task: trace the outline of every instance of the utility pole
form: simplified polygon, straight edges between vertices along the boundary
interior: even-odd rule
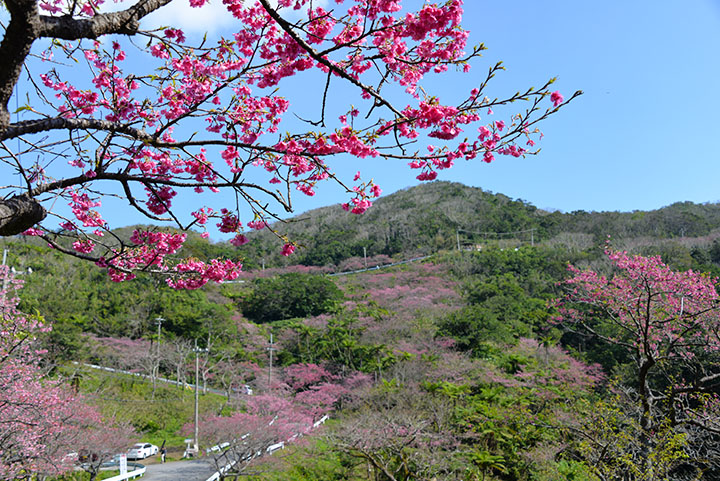
[[[269,352],[269,359],[268,382],[268,387],[270,387],[271,383],[272,374],[273,352],[277,350],[274,347],[273,339],[273,335],[271,332],[270,337],[269,346],[267,349]]]
[[[368,265],[367,262],[367,252],[366,247],[363,247],[364,257],[364,265],[367,270]]]
[[[531,229],[531,246],[534,246],[534,229]]]
[[[199,452],[199,352],[208,352],[208,349],[197,348],[197,338],[195,341],[195,347],[193,351],[195,352],[195,395],[194,418],[194,445],[193,449],[196,456]]]
[[[459,230],[456,230],[457,249],[459,252],[460,248],[460,245]]]
[[[157,379],[159,375],[160,357],[160,350],[161,328],[162,323],[165,319],[161,317],[156,317],[155,321],[158,327],[157,341],[156,354],[156,361],[153,367],[153,373],[152,378],[153,386],[152,395],[152,399],[154,399],[156,389],[156,385]]]
[[[158,341],[158,358],[160,351],[159,347],[161,336],[161,326],[165,319],[161,317],[157,317],[156,319],[155,317],[155,321],[158,326],[158,333],[157,337]]]
[[[155,321],[158,327],[157,340],[157,360],[158,358],[157,367],[157,368],[159,372],[160,354],[161,331],[161,326],[165,319],[161,317],[156,317]]]
[[[3,273],[3,281],[2,285],[3,295],[3,302],[5,299],[8,280],[8,270],[10,270],[6,268]],[[8,250],[3,248],[2,266],[6,266],[7,254]]]

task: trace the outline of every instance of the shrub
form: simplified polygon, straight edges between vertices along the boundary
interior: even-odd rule
[[[318,275],[298,273],[287,273],[276,277],[256,280],[253,289],[239,304],[243,313],[248,319],[261,323],[279,320],[318,315],[332,311],[343,297],[343,293],[329,278]]]

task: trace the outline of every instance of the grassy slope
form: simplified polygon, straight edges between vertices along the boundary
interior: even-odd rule
[[[125,421],[133,424],[140,434],[142,442],[149,442],[159,446],[165,441],[171,456],[179,457],[177,453],[181,454],[184,447],[183,441],[189,434],[181,432],[183,425],[192,422],[194,415],[194,390],[158,382],[154,396],[151,384],[148,380],[132,376],[112,373],[87,368],[68,370],[63,373],[68,376],[77,375],[80,380],[76,384],[80,392],[93,403],[99,406],[104,414],[114,416],[120,421]],[[208,413],[217,413],[225,404],[224,397],[211,393],[201,394],[199,398],[199,409],[201,416]]]

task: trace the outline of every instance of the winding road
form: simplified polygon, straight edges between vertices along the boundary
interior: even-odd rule
[[[147,470],[145,475],[140,479],[144,481],[205,481],[213,475],[216,471],[215,466],[211,459],[197,459],[195,460],[186,460],[169,462],[162,464],[150,464],[146,466]]]

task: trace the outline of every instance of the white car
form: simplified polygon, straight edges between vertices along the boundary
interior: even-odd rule
[[[148,443],[137,443],[127,451],[127,459],[144,459],[150,456],[157,454],[159,450],[158,446]]]

